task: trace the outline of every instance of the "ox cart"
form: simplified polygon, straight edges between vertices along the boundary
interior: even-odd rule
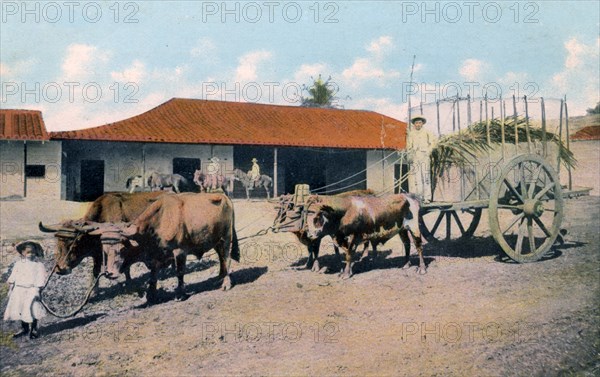
[[[438,145],[432,154],[430,175],[432,183],[431,196],[422,202],[420,213],[420,229],[424,237],[431,243],[471,238],[481,222],[485,223],[482,210],[487,209],[487,225],[491,234],[504,253],[514,261],[523,263],[537,261],[548,255],[555,242],[562,242],[566,231],[562,226],[564,215],[564,200],[589,194],[591,188],[575,187],[572,182],[572,170],[576,162],[570,150],[570,133],[567,104],[565,99],[520,98],[489,100],[457,97],[410,108],[409,113],[422,115],[428,120],[427,128],[439,137]],[[310,197],[307,185],[299,185],[294,194],[281,197],[273,229],[287,231],[296,231],[304,226],[307,209],[306,200]],[[406,151],[398,151],[396,162],[404,173],[395,179],[394,185],[374,194],[378,196],[393,192],[403,192],[411,172],[410,157]]]

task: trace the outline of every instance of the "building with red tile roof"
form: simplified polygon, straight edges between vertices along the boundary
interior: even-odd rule
[[[192,99],[174,98],[138,116],[101,126],[75,131],[53,132],[51,138],[67,140],[125,141],[130,142],[243,145],[312,147],[370,149],[401,149],[405,147],[406,131],[406,123],[371,111],[314,108]]]
[[[38,197],[59,199],[61,191],[60,180],[61,152],[61,141],[51,141],[45,126],[41,112],[36,110],[6,109],[0,109],[0,155],[1,167],[0,178],[2,182],[0,186],[0,199],[22,199],[28,197]]]
[[[49,136],[45,127],[41,112],[36,110],[4,109],[0,109],[0,140],[49,140]]]

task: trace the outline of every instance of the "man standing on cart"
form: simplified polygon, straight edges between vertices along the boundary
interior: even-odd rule
[[[437,141],[435,136],[429,131],[423,128],[427,121],[425,117],[421,116],[416,116],[411,119],[413,127],[408,133],[407,142],[407,147],[409,158],[411,165],[409,177],[409,191],[421,197],[424,203],[429,203],[432,198],[430,171],[431,173],[430,160],[430,153],[435,146]]]

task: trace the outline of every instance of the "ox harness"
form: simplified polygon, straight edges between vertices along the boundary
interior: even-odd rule
[[[59,318],[68,318],[74,316],[81,311],[88,302],[94,289],[98,283],[101,276],[105,275],[106,267],[106,259],[103,252],[101,273],[97,276],[93,283],[88,290],[82,303],[71,312],[67,314],[60,314],[51,309],[43,300],[43,291],[47,286],[51,278],[58,266],[58,261],[56,261],[49,275],[48,276],[44,285],[40,290],[40,302],[47,311],[52,315]],[[65,262],[74,249],[75,246],[86,233],[81,231],[73,231],[69,229],[61,229],[56,234],[58,237],[74,239],[64,257]]]

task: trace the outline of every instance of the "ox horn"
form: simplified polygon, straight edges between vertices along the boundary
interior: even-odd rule
[[[58,232],[62,227],[62,225],[61,224],[45,225],[40,221],[38,225],[39,230],[43,232],[52,233]]]
[[[77,223],[72,225],[77,231],[84,232],[89,232],[106,226],[106,224],[92,221],[85,221],[83,222]]]

